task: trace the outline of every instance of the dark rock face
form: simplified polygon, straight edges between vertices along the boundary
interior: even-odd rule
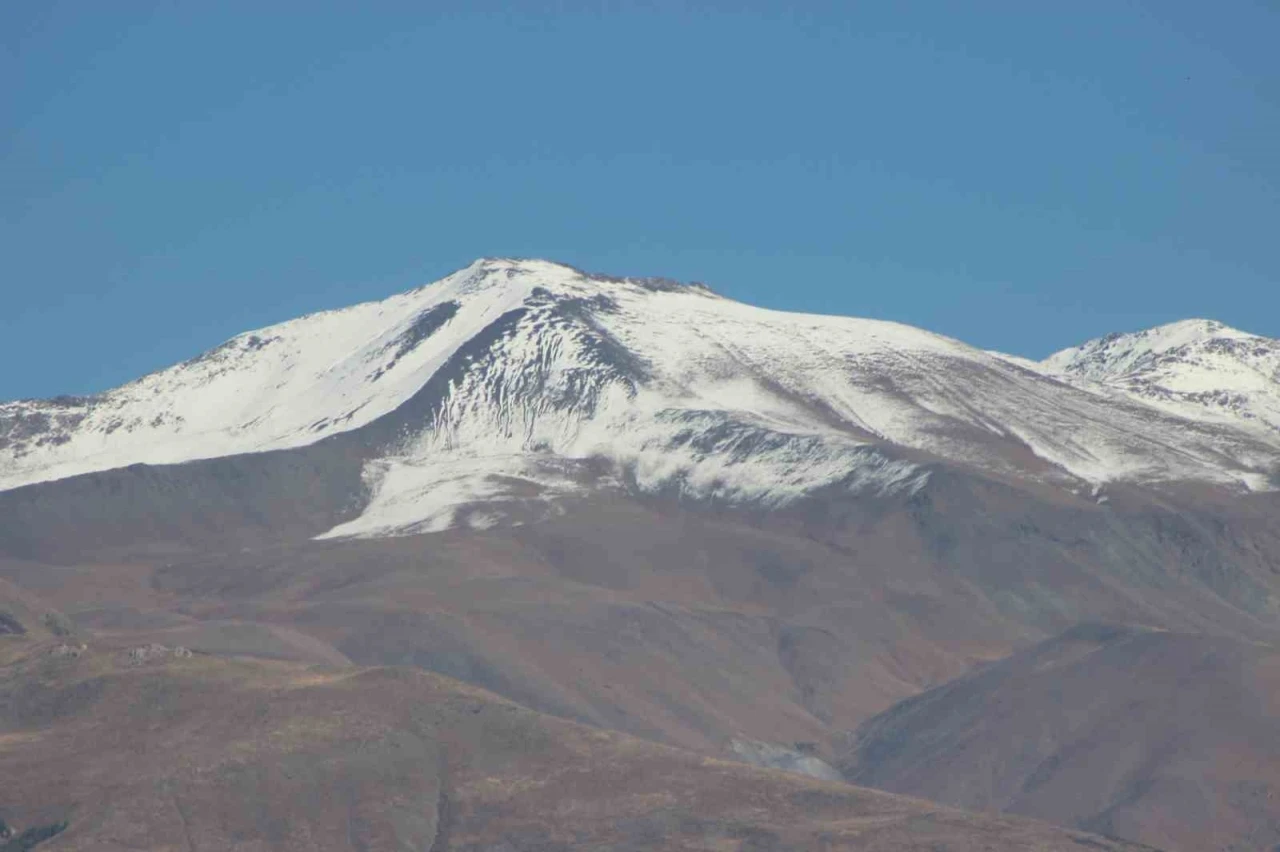
[[[233,546],[241,542],[303,538],[329,528],[338,519],[354,515],[362,503],[361,458],[343,448],[324,443],[312,447],[164,466],[139,465],[0,492],[0,551],[25,558],[62,554],[106,554],[120,549],[194,545]]]
[[[449,322],[457,313],[459,305],[456,301],[448,301],[423,311],[413,322],[410,327],[393,341],[389,348],[394,350],[387,363],[377,368],[369,377],[370,381],[376,381],[389,370],[393,368],[400,359],[411,352]]]
[[[0,450],[13,448],[20,455],[29,449],[48,445],[55,446],[67,441],[69,432],[77,427],[84,419],[91,401],[86,398],[59,397],[42,403],[39,408],[23,406],[20,402],[0,409]]]
[[[68,825],[67,821],[29,827],[16,834],[0,819],[0,837],[6,841],[0,847],[5,852],[26,852],[40,844],[55,837],[64,831]]]

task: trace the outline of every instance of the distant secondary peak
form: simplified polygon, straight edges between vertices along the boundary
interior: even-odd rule
[[[1053,371],[1111,375],[1151,366],[1156,359],[1164,360],[1201,347],[1232,347],[1236,341],[1255,342],[1261,345],[1275,345],[1275,341],[1235,329],[1215,320],[1194,317],[1138,331],[1113,333],[1061,351],[1049,356],[1042,364]]]

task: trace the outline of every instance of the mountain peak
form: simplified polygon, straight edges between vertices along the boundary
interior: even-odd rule
[[[670,278],[649,276],[619,276],[590,272],[567,263],[547,259],[491,256],[479,258],[441,281],[427,286],[456,287],[461,294],[533,282],[541,289],[581,295],[604,288],[626,288],[651,291],[688,291],[712,295],[712,290],[702,282],[681,282]]]
[[[1197,318],[1175,322],[1136,332],[1111,334],[1056,353],[1039,364],[1047,371],[1078,382],[1101,385],[1184,415],[1205,410],[1280,431],[1280,341],[1241,331],[1214,320]]]
[[[1041,363],[1050,370],[1083,375],[1097,379],[1113,377],[1149,367],[1172,356],[1189,355],[1191,351],[1207,346],[1211,349],[1224,350],[1268,349],[1280,346],[1280,342],[1239,330],[1215,320],[1200,318],[1190,318],[1138,331],[1113,333],[1052,354]],[[1252,346],[1228,342],[1238,341]]]

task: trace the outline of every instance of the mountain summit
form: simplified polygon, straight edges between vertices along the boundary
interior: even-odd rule
[[[1046,368],[1080,384],[1094,383],[1183,416],[1201,417],[1207,412],[1238,423],[1250,423],[1272,432],[1280,432],[1280,341],[1236,330],[1216,321],[1193,318],[1134,333],[1114,334],[1056,353],[1042,363]]]
[[[739,504],[782,505],[823,489],[892,493],[920,488],[935,462],[957,463],[1077,491],[1118,480],[1154,483],[1193,480],[1236,489],[1267,489],[1280,459],[1280,433],[1253,428],[1255,420],[1275,426],[1277,343],[1198,321],[1088,343],[1035,367],[895,322],[766,311],[665,279],[600,276],[542,260],[482,259],[436,283],[381,301],[311,315],[241,335],[192,360],[94,397],[0,404],[0,489],[138,464],[158,465],[314,446],[360,459],[365,486],[363,511],[326,534],[335,537],[426,531],[463,523],[486,526],[603,487]]]

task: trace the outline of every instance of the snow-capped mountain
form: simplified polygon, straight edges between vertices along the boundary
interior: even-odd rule
[[[1280,341],[1240,331],[1211,320],[1192,319],[1133,333],[1114,334],[1056,353],[1041,364],[1047,370],[1075,383],[1100,385],[1180,415],[1201,418],[1207,413],[1274,432],[1280,432]]]
[[[700,499],[779,505],[825,488],[881,493],[922,488],[933,460],[947,459],[1004,476],[1031,477],[1075,490],[1115,480],[1155,483],[1192,479],[1235,488],[1268,489],[1280,464],[1280,432],[1260,431],[1191,406],[1153,405],[1145,394],[1120,395],[1086,370],[1129,369],[1123,359],[1061,354],[1040,366],[982,351],[948,338],[896,323],[772,311],[734,302],[695,284],[593,275],[546,261],[482,260],[434,284],[382,301],[309,316],[239,336],[209,353],[96,397],[0,404],[0,490],[135,464],[165,464],[341,441],[360,448],[369,493],[362,515],[330,531],[329,536],[371,535],[494,523],[513,505],[549,505],[593,486],[671,492]],[[1200,366],[1223,345],[1206,343],[1188,363]]]

